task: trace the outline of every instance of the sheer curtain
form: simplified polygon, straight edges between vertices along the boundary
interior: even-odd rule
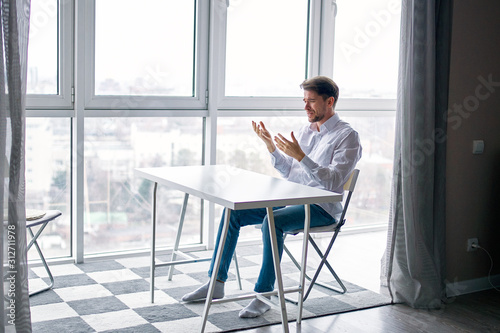
[[[30,6],[30,0],[0,0],[1,21],[0,40],[2,46],[0,50],[1,59],[0,64],[0,157],[2,161],[0,168],[2,186],[1,203],[4,216],[1,231],[2,244],[0,248],[2,260],[1,272],[3,277],[2,290],[3,297],[1,323],[2,331],[9,332],[31,332],[31,325],[28,290],[27,249],[25,210],[25,177],[24,173],[25,139],[25,113],[24,104],[26,88],[26,81],[28,34]]]
[[[394,164],[387,248],[382,263],[382,283],[387,285],[394,302],[402,302],[416,308],[440,308],[445,296],[445,183],[446,125],[448,94],[449,52],[451,21],[451,0],[440,1],[402,0],[402,7],[400,57]]]

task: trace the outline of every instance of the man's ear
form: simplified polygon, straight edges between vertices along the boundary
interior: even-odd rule
[[[332,96],[330,96],[328,100],[328,106],[330,107],[334,105],[335,98]]]

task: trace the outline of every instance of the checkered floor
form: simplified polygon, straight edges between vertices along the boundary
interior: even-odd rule
[[[183,295],[207,281],[208,262],[176,266],[172,282],[167,279],[168,267],[161,267],[156,270],[155,290],[155,304],[150,303],[149,288],[149,257],[135,257],[112,260],[90,262],[85,264],[49,265],[56,281],[53,289],[30,297],[33,332],[195,332],[199,330],[204,302],[184,303],[179,300]],[[386,301],[383,297],[373,292],[348,284],[349,292],[344,295],[333,296],[318,288],[314,288],[309,300],[304,305],[304,317],[318,315],[320,311],[349,311],[366,304],[367,299],[376,303]],[[212,306],[206,328],[206,332],[216,332],[225,330],[260,326],[281,321],[279,311],[271,310],[260,318],[248,320],[239,319],[237,313],[249,302],[248,301],[230,302]],[[238,254],[244,254],[239,260],[240,272],[242,277],[243,291],[239,291],[235,276],[235,268],[231,267],[229,280],[226,284],[226,296],[251,292],[257,276],[261,260],[261,248],[257,246],[248,246],[243,249],[238,249]],[[43,267],[32,267],[29,274],[30,289],[34,290],[47,284],[49,280]],[[285,286],[297,285],[298,271],[285,256],[282,265]],[[294,318],[296,307],[288,303],[290,320]],[[170,256],[158,257],[157,262],[169,261]],[[199,256],[207,256],[208,252],[199,252]]]

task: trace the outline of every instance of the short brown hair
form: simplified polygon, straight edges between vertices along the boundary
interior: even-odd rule
[[[303,90],[312,91],[316,92],[318,95],[322,96],[324,100],[330,97],[334,97],[334,102],[333,107],[335,108],[338,99],[339,93],[339,89],[337,85],[333,80],[328,77],[324,76],[317,76],[309,79],[304,80],[300,86]]]

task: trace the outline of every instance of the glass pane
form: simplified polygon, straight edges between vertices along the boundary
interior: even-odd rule
[[[61,257],[71,255],[71,141],[71,120],[64,118],[26,118],[26,154],[25,158],[26,190],[26,208],[40,210],[58,210],[62,211],[62,216],[49,223],[38,239],[39,244],[46,258]],[[28,253],[29,259],[40,259],[34,246]],[[36,233],[36,229],[32,230]]]
[[[58,94],[58,0],[32,0],[31,3],[29,41],[28,59],[27,94]]]
[[[113,251],[143,249],[150,247],[151,220],[151,210],[153,183],[135,176],[133,172],[134,168],[145,167],[185,165],[200,165],[202,153],[202,118],[168,118],[88,118],[85,122],[85,181],[84,185],[85,201],[85,254]],[[158,218],[157,241],[158,246],[172,246],[175,239],[175,234],[184,193],[167,189],[163,186],[158,186]],[[200,200],[192,198],[187,210],[181,243],[191,244],[200,242],[200,230],[201,208]]]
[[[238,0],[229,2],[227,23],[226,70],[225,96],[301,96],[300,83],[304,80],[306,71],[308,0]]]
[[[387,223],[388,219],[390,199],[390,190],[392,174],[395,116],[354,117],[344,116],[339,113],[342,119],[350,123],[359,133],[363,149],[363,155],[357,166],[361,173],[348,212],[346,227]],[[254,133],[251,126],[251,121],[263,121],[267,128],[274,134],[281,133],[288,137],[291,131],[296,131],[307,123],[306,117],[254,117],[218,118],[217,164],[227,164],[274,176],[281,177],[271,165],[269,154],[263,143]],[[246,228],[240,237],[245,238],[251,238],[260,237],[260,231],[253,228]],[[221,215],[220,211],[217,216]]]
[[[395,115],[393,116],[384,116],[362,117],[346,116],[341,118],[351,124],[351,126],[357,130],[360,136],[363,148],[362,157],[357,166],[360,171],[360,173],[354,194],[348,210],[346,227],[354,227],[373,224],[382,224],[387,225],[389,216],[394,151]]]
[[[341,88],[341,97],[362,98],[396,98],[398,68],[401,1],[397,0],[337,0],[338,11],[336,16],[335,29],[334,79]]]
[[[95,54],[95,95],[144,95],[167,96],[193,96],[195,21],[195,1],[159,0],[144,0],[140,2],[133,0],[96,0]]]

